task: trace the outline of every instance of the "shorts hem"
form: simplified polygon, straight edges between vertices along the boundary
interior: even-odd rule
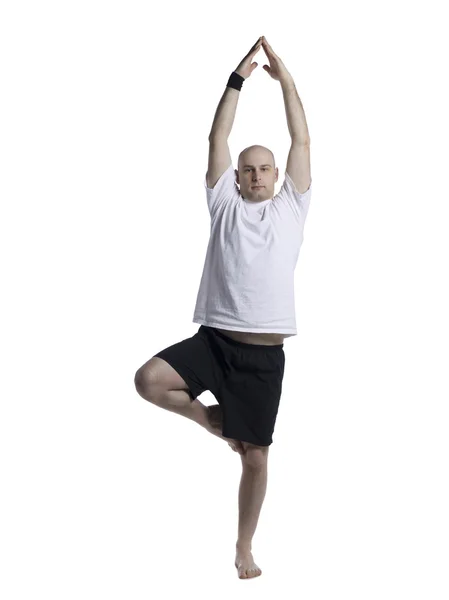
[[[229,432],[227,430],[223,429],[222,431],[222,435],[227,438],[239,440],[239,441],[244,442],[263,447],[267,447],[271,445],[273,442],[272,437],[270,441],[261,444],[261,440],[256,440],[250,436],[246,436],[233,435],[229,435]]]

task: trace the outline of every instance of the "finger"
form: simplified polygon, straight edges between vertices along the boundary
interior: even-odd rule
[[[262,36],[256,43],[251,50],[251,52],[253,52],[257,51],[260,47],[262,43]]]
[[[265,51],[268,50],[268,51],[273,53],[274,54],[271,47],[266,40],[265,36],[264,38],[263,36],[263,46]]]

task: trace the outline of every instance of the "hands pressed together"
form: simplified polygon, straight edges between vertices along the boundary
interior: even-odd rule
[[[281,82],[293,79],[292,78],[279,56],[276,55],[264,36],[262,36],[251,49],[235,70],[236,73],[247,79],[259,64],[256,62],[252,63],[251,61],[262,46],[268,58],[270,65],[263,65],[263,69],[274,79]]]

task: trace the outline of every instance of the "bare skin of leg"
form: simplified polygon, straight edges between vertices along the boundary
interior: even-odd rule
[[[239,510],[238,539],[236,545],[236,552],[235,565],[240,579],[246,579],[259,576],[263,571],[255,564],[252,553],[252,541],[258,522],[267,487],[267,472],[268,446],[264,447],[242,442],[245,452],[241,457],[242,463],[242,473],[239,490]]]

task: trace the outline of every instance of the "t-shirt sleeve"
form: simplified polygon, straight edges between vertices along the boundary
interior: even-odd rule
[[[208,208],[212,219],[218,211],[222,209],[227,202],[239,195],[239,190],[236,183],[233,165],[231,164],[225,172],[221,176],[213,188],[207,188],[206,176],[204,180],[204,184],[206,191]]]
[[[285,178],[282,186],[279,192],[276,196],[277,201],[286,205],[294,214],[298,219],[304,222],[308,213],[310,203],[312,186],[312,180],[308,189],[303,193],[298,192],[294,183],[286,170],[285,172]]]

